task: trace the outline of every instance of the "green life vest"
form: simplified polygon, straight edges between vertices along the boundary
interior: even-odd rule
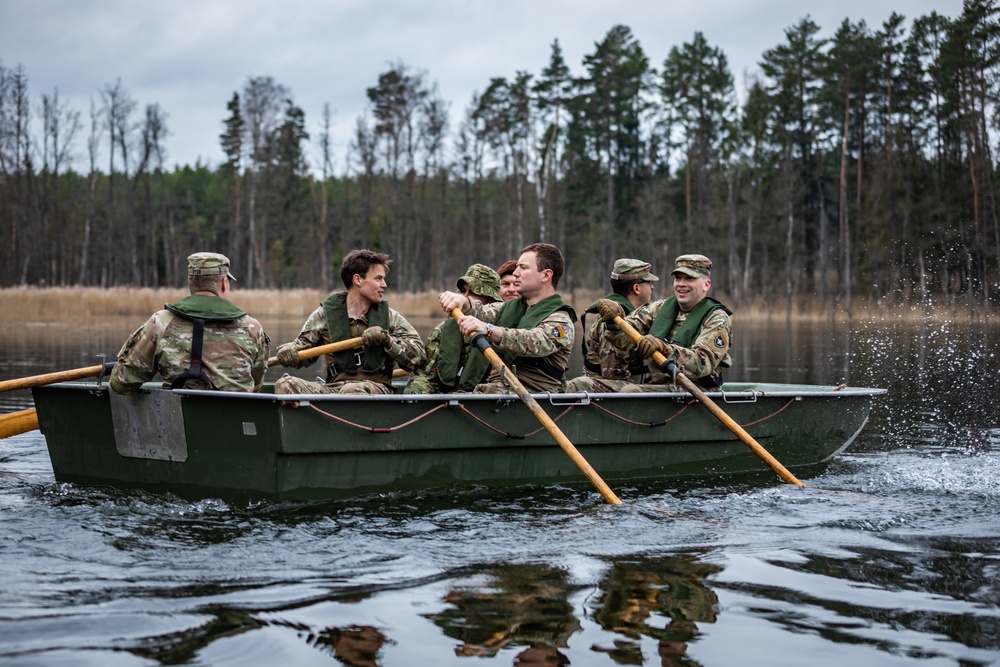
[[[730,316],[733,312],[720,302],[710,297],[705,297],[687,316],[687,317],[669,341],[682,347],[690,348],[696,339],[704,321],[713,311],[720,308]],[[654,336],[666,340],[680,312],[676,297],[670,296],[664,303],[651,325],[649,333]]]
[[[555,294],[537,302],[530,309],[522,297],[506,302],[500,309],[494,322],[497,327],[516,329],[532,329],[547,317],[558,310],[566,311],[574,323],[577,319],[575,312],[570,305],[564,303],[560,295]],[[537,358],[519,358],[507,351],[496,349],[497,353],[508,366],[521,364],[538,368],[554,379],[561,380],[566,368],[557,368]],[[463,376],[467,375],[471,378],[482,378],[489,367],[489,362],[478,349],[474,349],[469,355]]]
[[[328,372],[328,381],[338,381],[348,379],[367,379],[391,385],[393,360],[382,346],[371,347],[367,346],[334,353],[335,364]],[[355,337],[368,328],[377,326],[389,331],[389,307],[386,301],[372,304],[366,313],[367,324],[356,332],[352,332],[346,304],[347,293],[342,292],[333,294],[322,303],[331,342],[338,342]]]
[[[434,370],[442,384],[460,391],[471,391],[483,378],[485,374],[485,369],[478,375],[466,372],[467,366],[463,367],[462,362],[466,351],[473,352],[473,348],[469,348],[465,338],[454,319],[448,319],[443,322],[438,331],[437,349]],[[482,357],[482,352],[474,349],[475,353]]]
[[[200,380],[213,389],[216,388],[205,372],[202,363],[204,328],[204,322],[223,322],[232,321],[244,316],[244,312],[229,301],[220,297],[195,294],[186,297],[174,304],[166,303],[165,308],[170,311],[192,321],[192,339],[189,357],[189,368],[173,380],[171,388],[176,389],[185,387],[189,380]]]
[[[246,313],[227,300],[217,296],[197,295],[190,295],[173,304],[169,303],[164,304],[166,309],[189,319],[201,319],[207,321],[232,321],[245,315]]]

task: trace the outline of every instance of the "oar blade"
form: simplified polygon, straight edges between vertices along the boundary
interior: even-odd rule
[[[36,409],[33,408],[0,415],[0,439],[6,438],[21,434],[38,428],[39,426]]]

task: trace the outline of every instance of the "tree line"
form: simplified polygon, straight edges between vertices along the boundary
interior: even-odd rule
[[[408,290],[444,288],[474,260],[497,266],[529,242],[548,241],[561,246],[569,264],[564,287],[602,288],[615,257],[644,257],[664,276],[678,253],[703,253],[715,260],[715,288],[736,304],[760,300],[792,306],[803,299],[851,311],[853,299],[903,305],[962,295],[978,307],[996,299],[1000,249],[993,142],[1000,127],[1000,24],[996,0],[966,0],[960,17],[891,15],[880,27],[846,19],[827,38],[808,15],[786,29],[783,41],[764,52],[739,96],[725,53],[698,32],[654,62],[627,26],[613,26],[573,72],[556,39],[541,70],[493,78],[468,101],[452,128],[450,108],[426,73],[395,61],[367,89],[368,108],[355,122],[346,155],[333,155],[329,104],[312,133],[290,89],[268,76],[252,76],[220,106],[223,164],[164,167],[168,114],[154,102],[141,107],[119,80],[102,88],[86,110],[73,109],[55,92],[33,99],[24,67],[0,67],[0,285],[182,285],[187,253],[208,248],[229,254],[247,287],[336,287],[340,256],[353,247],[370,247],[393,256],[392,288]]]

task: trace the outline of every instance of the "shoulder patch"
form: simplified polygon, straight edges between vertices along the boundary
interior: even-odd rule
[[[724,334],[718,334],[715,340],[716,347],[720,348],[727,347],[728,343]]]
[[[550,329],[550,334],[555,338],[562,338],[567,336],[565,328],[561,325],[555,325]]]

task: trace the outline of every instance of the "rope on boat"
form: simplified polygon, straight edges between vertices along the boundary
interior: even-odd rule
[[[772,418],[779,414],[792,404],[796,400],[794,396],[783,406],[771,414],[754,421],[747,424],[740,424],[744,428],[763,422]]]
[[[697,401],[691,400],[685,403],[681,409],[668,419],[651,422],[643,422],[632,420],[617,414],[595,402],[591,402],[590,405],[621,421],[634,425],[650,427],[651,428],[665,425],[674,419]]]
[[[413,424],[421,420],[442,408],[449,407],[449,403],[442,403],[431,409],[407,421],[392,427],[376,427],[359,424],[322,410],[310,402],[308,407],[331,419],[352,427],[372,433],[390,433]],[[665,425],[674,420],[697,401],[691,400],[685,402],[684,406],[673,415],[666,419],[652,422],[639,422],[615,413],[593,401],[589,405],[623,422],[633,425],[653,428]],[[482,419],[472,412],[462,403],[458,403],[456,407],[473,419],[488,429],[509,439],[522,440],[533,436],[546,429],[542,427],[524,434],[508,432],[496,427]],[[740,425],[745,428],[764,422],[780,414],[795,401],[794,396],[783,406],[772,413],[749,423]],[[552,421],[557,422],[570,412],[574,406],[569,406]]]
[[[519,434],[504,431],[490,424],[479,417],[466,408],[464,404],[459,403],[457,407],[470,417],[492,431],[509,439],[524,439],[532,436],[544,430],[544,426],[525,434]],[[573,406],[569,406],[561,413],[557,417],[553,418],[553,422],[557,422],[564,416],[571,411]]]
[[[309,407],[323,415],[340,423],[373,433],[391,433],[397,430],[413,424],[419,421],[440,409],[448,407],[448,403],[442,403],[431,409],[405,422],[393,427],[376,427],[361,425],[338,416],[331,414],[320,409],[310,402]]]

